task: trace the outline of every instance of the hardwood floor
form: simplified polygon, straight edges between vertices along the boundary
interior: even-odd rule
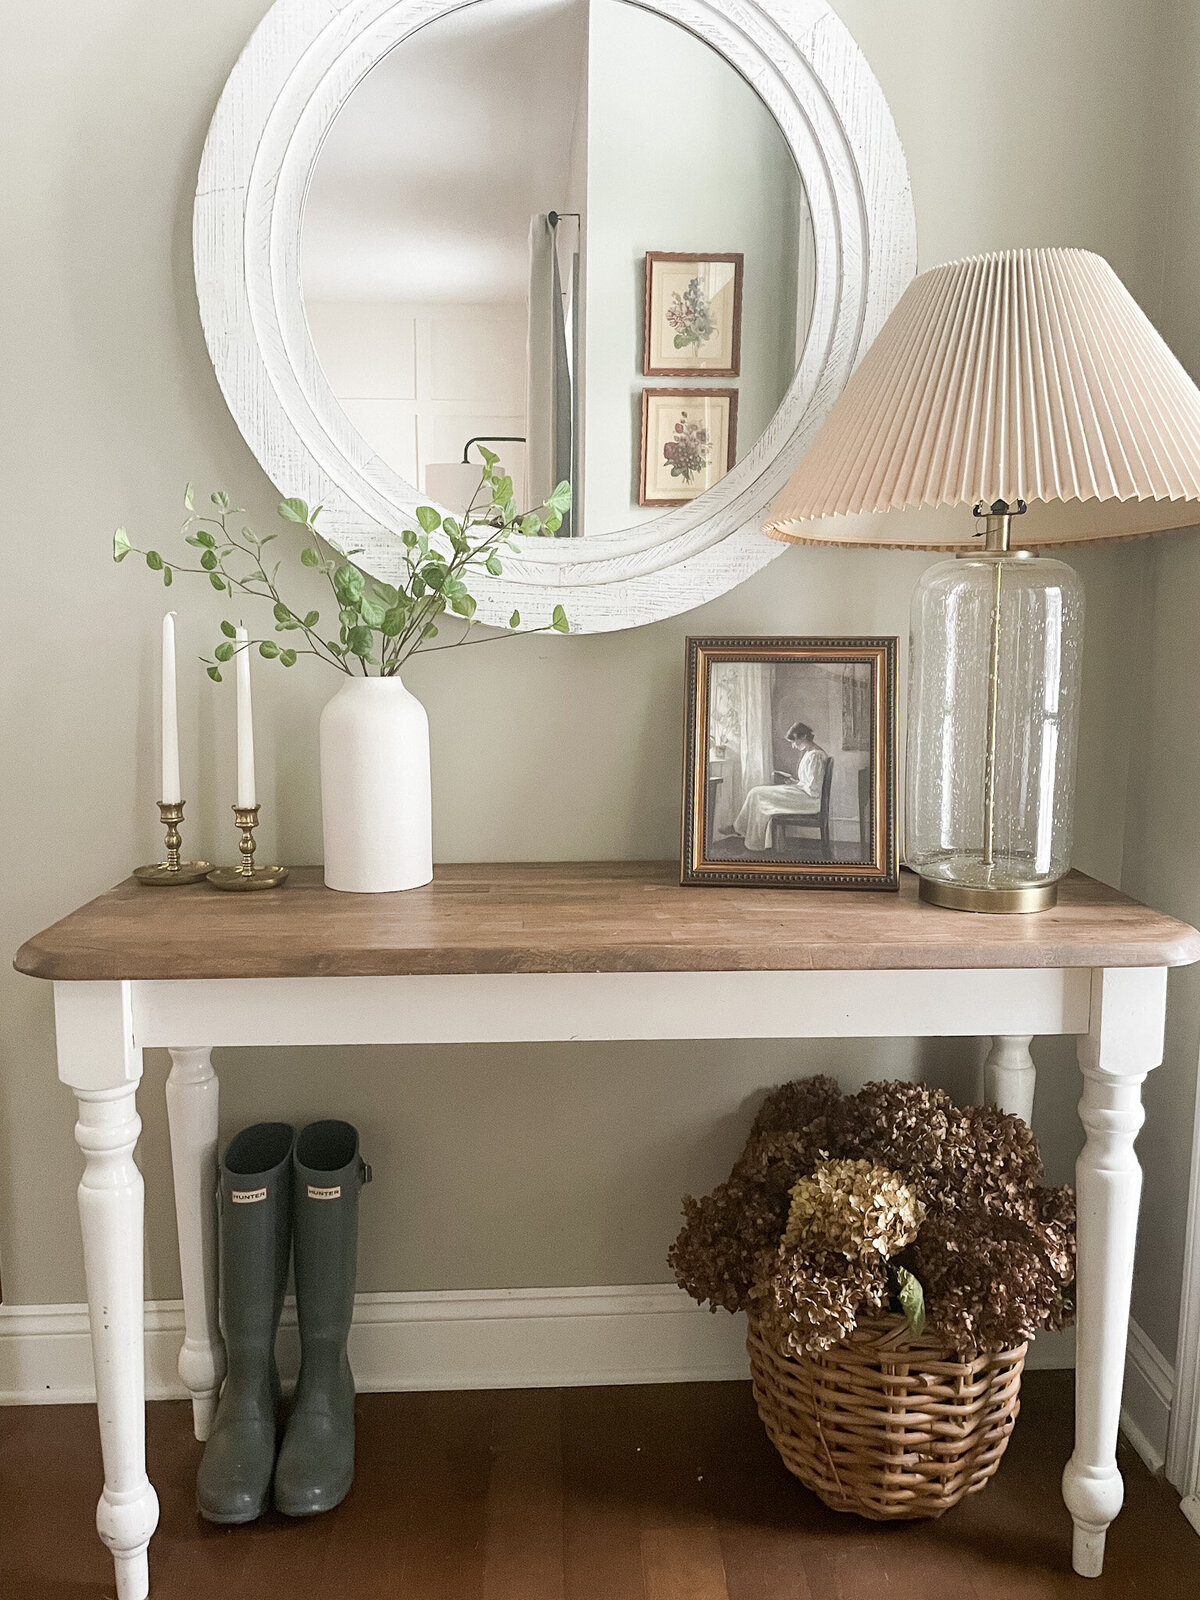
[[[272,1513],[250,1528],[218,1530],[197,1519],[192,1498],[199,1447],[190,1435],[190,1404],[170,1402],[149,1407],[149,1466],[162,1502],[162,1519],[151,1554],[152,1600],[649,1600],[1165,1600],[1200,1597],[1200,1541],[1178,1511],[1177,1497],[1125,1448],[1126,1508],[1110,1536],[1106,1575],[1092,1583],[1069,1573],[1070,1528],[1057,1483],[1070,1444],[1070,1374],[1036,1372],[1026,1377],[1022,1415],[1002,1471],[986,1490],[937,1522],[878,1526],[828,1512],[787,1474],[761,1431],[747,1385],[732,1384],[361,1396],[357,1480],[348,1502],[329,1516],[294,1523]],[[112,1569],[93,1532],[100,1457],[91,1407],[43,1407],[0,1410],[0,1596],[5,1600],[109,1600]]]

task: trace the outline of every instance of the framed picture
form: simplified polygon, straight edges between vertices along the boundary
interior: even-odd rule
[[[718,482],[735,464],[738,395],[735,389],[679,389],[646,389],[642,391],[641,459],[638,504],[645,506],[688,503]]]
[[[897,644],[896,638],[717,638],[688,638],[682,883],[754,885],[897,890],[895,689]]]
[[[648,252],[645,259],[644,376],[738,377],[740,373],[743,255],[739,253],[702,255],[669,252]]]

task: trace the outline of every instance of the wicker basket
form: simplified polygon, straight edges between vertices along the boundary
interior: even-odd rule
[[[781,1353],[764,1338],[751,1317],[748,1344],[754,1393],[760,1417],[788,1469],[832,1509],[853,1512],[873,1520],[936,1518],[965,1497],[982,1489],[999,1466],[1017,1415],[1026,1343],[993,1355],[959,1356],[928,1337],[911,1337],[903,1317],[890,1315],[863,1321],[847,1339],[819,1356],[798,1358]]]

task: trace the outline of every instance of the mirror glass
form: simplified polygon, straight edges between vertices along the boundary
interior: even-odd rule
[[[722,56],[683,27],[623,0],[477,0],[409,35],[365,76],[341,108],[318,157],[303,216],[302,283],[310,334],[329,387],[367,445],[422,495],[461,514],[478,482],[479,442],[501,456],[522,509],[537,509],[560,479],[572,482],[573,506],[558,537],[618,538],[667,509],[696,501],[753,450],[793,378],[808,330],[815,248],[803,186],[782,132],[758,96]]]

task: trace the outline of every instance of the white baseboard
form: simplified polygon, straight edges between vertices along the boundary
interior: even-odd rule
[[[357,1296],[350,1357],[362,1392],[723,1380],[747,1377],[744,1319],[702,1310],[672,1283],[615,1287],[457,1291],[423,1294],[366,1294]],[[0,1404],[69,1403],[95,1400],[86,1305],[0,1307]],[[186,1397],[175,1368],[184,1331],[181,1302],[148,1302],[146,1309],[146,1390],[149,1400]],[[1073,1338],[1069,1335],[1042,1335],[1029,1354],[1031,1369],[1073,1366]],[[294,1307],[284,1312],[280,1354],[285,1379],[299,1366]]]
[[[1175,1392],[1175,1371],[1137,1322],[1131,1319],[1129,1328],[1121,1420],[1122,1431],[1152,1473],[1161,1474],[1165,1462],[1171,1413]]]
[[[351,1342],[351,1360],[361,1392],[720,1380],[747,1376],[744,1319],[705,1312],[673,1284],[610,1287],[363,1294],[357,1296]],[[86,1305],[0,1307],[0,1404],[81,1402],[95,1399]],[[149,1400],[186,1396],[175,1368],[183,1335],[182,1302],[170,1301],[146,1304],[146,1390]],[[299,1366],[294,1306],[285,1308],[279,1356],[285,1378]]]

